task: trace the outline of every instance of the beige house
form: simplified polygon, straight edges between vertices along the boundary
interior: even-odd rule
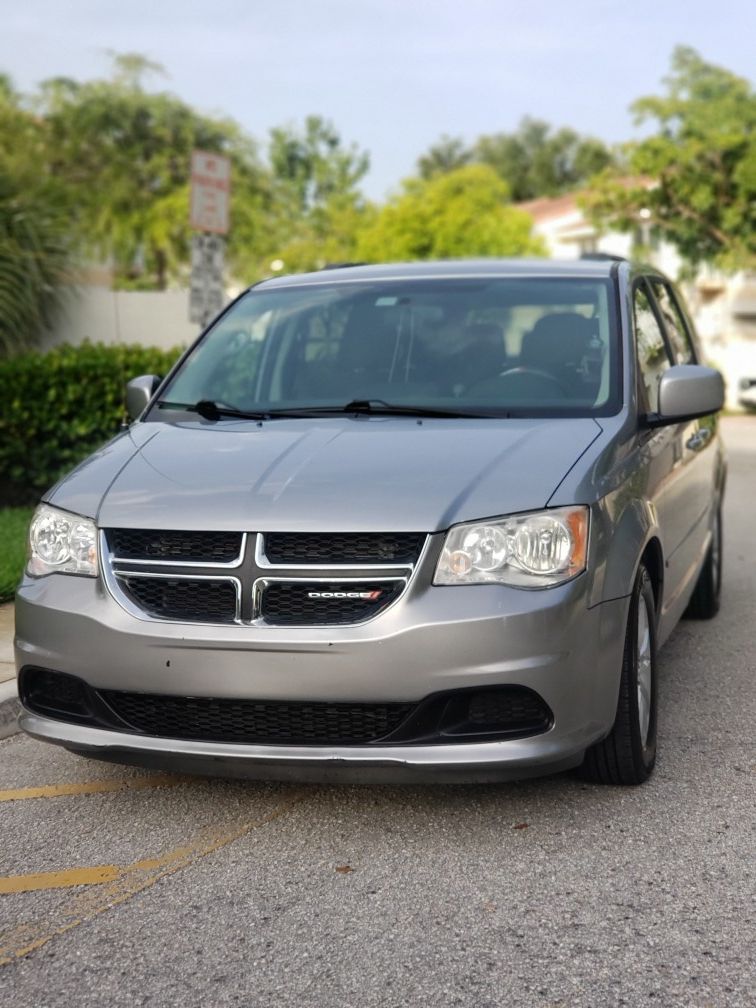
[[[756,378],[756,273],[745,271],[729,276],[707,267],[701,269],[695,281],[681,284],[704,348],[707,359],[721,370],[727,383],[727,406],[734,409],[738,408],[738,389],[741,378],[748,376]],[[578,193],[570,193],[555,197],[546,197],[519,204],[534,219],[534,231],[543,238],[552,257],[564,259],[577,258],[583,253],[602,252],[629,257],[637,244],[650,250],[648,257],[652,264],[674,279],[679,275],[682,263],[675,249],[668,244],[655,240],[650,220],[641,216],[636,233],[599,232],[584,215],[578,204]]]

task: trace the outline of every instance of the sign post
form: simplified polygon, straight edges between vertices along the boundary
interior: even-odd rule
[[[189,317],[191,322],[200,324],[203,328],[223,308],[226,298],[223,280],[224,264],[224,240],[220,235],[197,233],[192,236],[191,255],[191,270],[189,304]]]
[[[195,233],[192,238],[189,313],[190,320],[204,327],[221,309],[226,300],[223,282],[225,244],[223,236],[228,232],[231,164],[229,158],[195,149],[191,158],[190,224]]]

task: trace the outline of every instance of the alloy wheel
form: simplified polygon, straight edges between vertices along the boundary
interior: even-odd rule
[[[651,715],[652,691],[652,654],[651,633],[648,609],[646,600],[642,596],[638,599],[637,616],[637,652],[636,665],[638,717],[641,742],[645,747],[648,737]]]

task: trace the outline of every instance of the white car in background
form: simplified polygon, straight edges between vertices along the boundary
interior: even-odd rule
[[[740,379],[738,400],[741,405],[750,410],[756,410],[756,376],[752,377],[744,377]]]

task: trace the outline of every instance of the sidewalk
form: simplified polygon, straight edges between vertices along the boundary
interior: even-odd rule
[[[14,605],[10,604],[0,605],[0,740],[13,734],[18,730],[16,720],[20,708],[17,696],[13,647],[14,621]]]
[[[14,619],[14,606],[12,602],[7,604],[0,605],[0,684],[15,678],[15,669],[13,649]]]

